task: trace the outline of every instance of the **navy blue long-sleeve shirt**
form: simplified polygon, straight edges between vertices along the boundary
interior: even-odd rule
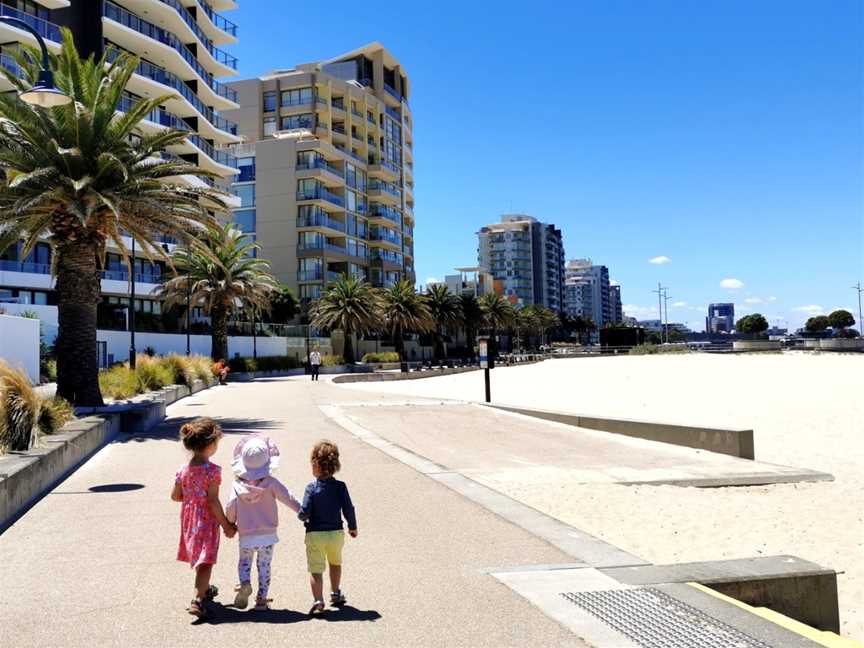
[[[299,516],[304,522],[307,533],[319,531],[333,531],[343,529],[342,515],[348,523],[348,529],[353,530],[357,529],[355,512],[346,483],[332,478],[317,479],[308,484],[305,490],[302,505]]]

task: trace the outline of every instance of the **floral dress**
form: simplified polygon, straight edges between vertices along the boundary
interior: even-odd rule
[[[177,560],[187,562],[194,568],[204,564],[216,564],[220,537],[220,525],[210,510],[207,501],[207,492],[210,484],[220,485],[221,479],[221,468],[213,463],[207,462],[199,465],[185,465],[176,474],[175,482],[181,485],[183,499],[181,510],[181,529]]]

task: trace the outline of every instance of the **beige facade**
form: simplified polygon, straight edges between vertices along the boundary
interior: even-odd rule
[[[404,277],[414,280],[413,228],[414,224],[412,116],[408,104],[409,82],[397,60],[376,42],[328,61],[307,64],[231,84],[237,91],[240,108],[225,115],[238,123],[238,133],[246,143],[235,148],[241,172],[233,188],[244,204],[234,212],[235,222],[256,238],[261,247],[260,256],[269,260],[277,278],[297,291],[301,299],[314,299],[327,284],[343,272],[365,277],[376,286],[387,286]]]

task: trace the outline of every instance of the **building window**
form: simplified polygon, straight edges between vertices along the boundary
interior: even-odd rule
[[[281,130],[291,130],[304,128],[308,129],[312,128],[314,121],[314,115],[310,114],[302,114],[298,115],[294,115],[282,117],[281,124]]]
[[[282,90],[281,99],[281,103],[282,107],[285,107],[298,105],[311,104],[313,100],[312,88],[310,87],[296,89],[283,91]]]
[[[321,294],[321,289],[320,285],[314,285],[304,284],[299,287],[300,297],[301,300],[318,299]]]
[[[237,159],[238,170],[240,171],[237,181],[242,182],[249,182],[255,180],[255,157],[242,157]]]
[[[275,112],[277,108],[277,93],[274,91],[263,93],[263,112]]]
[[[246,185],[235,185],[233,188],[233,194],[241,198],[241,207],[251,207],[255,205],[255,184],[248,184]]]
[[[263,131],[265,137],[272,136],[274,135],[277,129],[277,122],[276,117],[265,117],[263,123]]]
[[[255,232],[256,228],[256,209],[251,209],[249,210],[239,210],[234,212],[234,223],[239,229],[245,233]]]

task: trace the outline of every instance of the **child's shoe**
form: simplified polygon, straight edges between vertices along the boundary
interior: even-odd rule
[[[316,600],[313,605],[310,611],[310,615],[317,616],[323,614],[326,610],[325,604],[323,600]]]
[[[195,599],[191,601],[190,606],[186,609],[190,614],[199,618],[203,618],[207,615],[206,600],[204,599]]]
[[[237,591],[234,602],[234,607],[240,609],[245,609],[248,604],[248,600],[251,595],[252,589],[251,583],[246,582],[241,584],[234,589]]]
[[[253,610],[260,611],[270,610],[270,603],[272,599],[264,597],[256,597],[256,604]]]
[[[337,590],[331,593],[330,600],[331,605],[336,606],[341,606],[347,604],[347,599],[341,590]]]

